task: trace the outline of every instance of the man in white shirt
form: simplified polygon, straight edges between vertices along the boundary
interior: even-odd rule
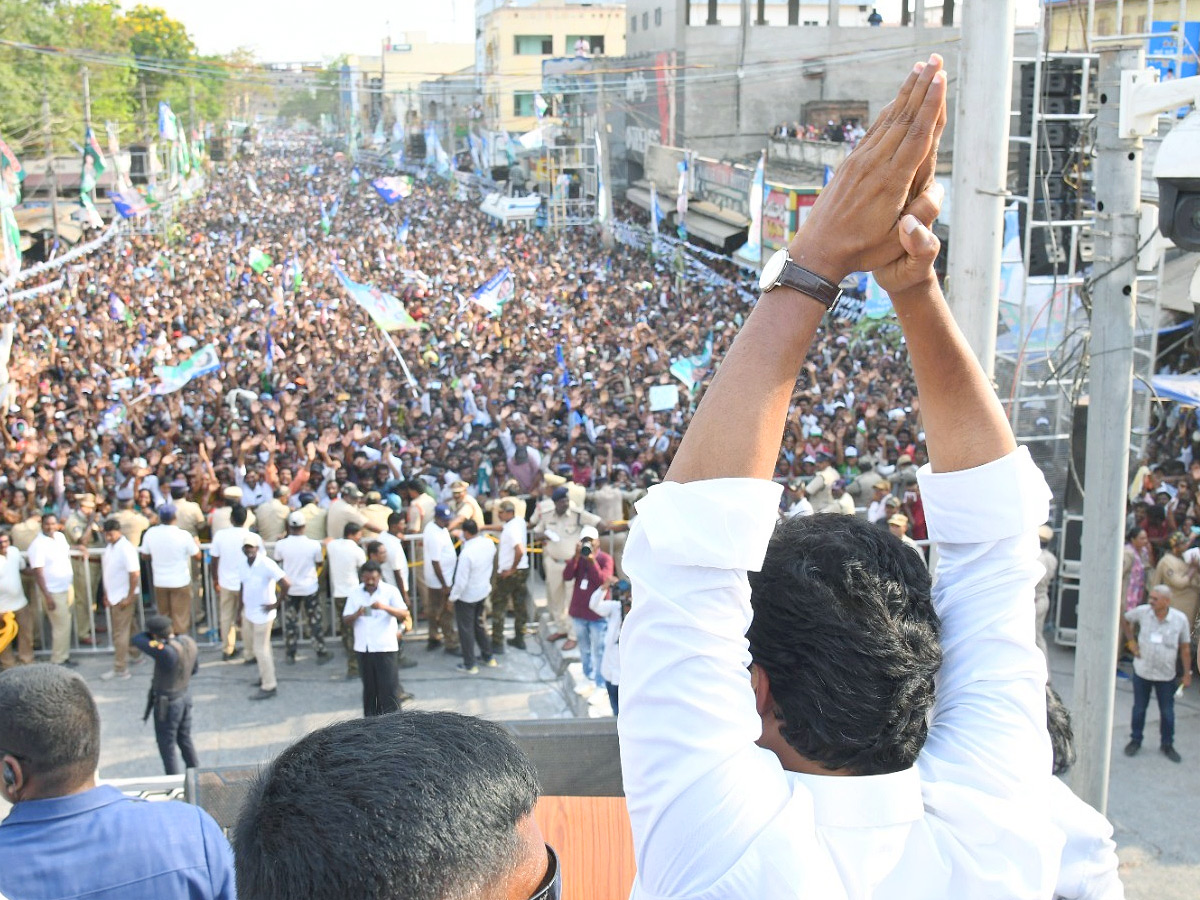
[[[106,602],[110,613],[114,659],[112,670],[101,675],[102,680],[128,680],[131,676],[127,669],[130,652],[130,644],[137,600],[140,596],[140,563],[137,551],[121,531],[121,523],[114,518],[104,521],[103,532],[106,545],[101,558],[101,570]]]
[[[371,717],[398,711],[403,701],[412,697],[403,691],[399,681],[397,662],[400,632],[411,625],[411,617],[397,589],[382,582],[380,566],[376,562],[368,561],[361,568],[361,583],[354,588],[345,602],[342,628],[353,631],[355,651],[358,657],[362,680],[364,717]]]
[[[525,649],[525,629],[528,613],[529,593],[527,587],[529,564],[527,549],[527,527],[523,518],[517,515],[515,503],[510,499],[504,499],[497,506],[497,516],[502,524],[498,552],[496,585],[492,600],[492,627],[491,640],[494,653],[504,653],[504,628],[507,611],[511,607],[514,617],[514,637],[507,642],[518,649]]]
[[[326,664],[334,655],[325,648],[323,608],[318,599],[318,577],[317,566],[323,561],[324,549],[320,542],[306,536],[307,517],[302,513],[294,510],[287,517],[287,536],[275,544],[274,557],[281,565],[289,581],[289,586],[284,611],[285,658],[288,664],[294,664],[298,645],[300,608],[304,610],[318,665]]]
[[[70,547],[57,516],[48,513],[42,516],[40,532],[30,545],[27,552],[27,561],[42,595],[45,612],[51,628],[51,663],[73,667],[77,664],[70,660],[70,647],[74,576],[70,555]]]
[[[167,504],[158,509],[159,524],[151,527],[143,535],[139,553],[150,558],[155,601],[159,613],[171,617],[174,633],[178,635],[188,634],[191,628],[192,591],[191,584],[192,571],[191,560],[201,556],[199,544],[193,536],[175,524],[176,512],[174,505]]]
[[[359,583],[359,568],[367,561],[365,553],[359,542],[362,532],[362,526],[354,522],[344,523],[342,535],[326,544],[326,549],[329,571],[330,588],[339,623],[343,621],[346,599]],[[353,633],[343,624],[340,629],[342,645],[347,655],[347,669],[345,677],[349,680],[359,678],[358,661],[354,648]]]
[[[1134,756],[1141,748],[1146,714],[1152,690],[1156,697],[1160,715],[1160,751],[1173,762],[1179,763],[1182,759],[1174,747],[1175,693],[1179,685],[1177,665],[1182,668],[1182,686],[1189,687],[1192,679],[1191,636],[1187,614],[1171,607],[1171,587],[1160,583],[1150,590],[1148,602],[1125,612],[1121,624],[1127,647],[1134,657],[1132,678],[1134,699],[1131,720],[1131,738],[1125,749],[1126,756]]]
[[[26,665],[34,662],[33,639],[35,624],[35,613],[25,594],[20,571],[26,567],[26,562],[21,553],[12,543],[8,530],[0,532],[0,614],[10,613],[14,615],[18,630],[16,640],[17,646],[16,663]],[[0,651],[0,671],[14,665],[12,646]]]
[[[773,282],[749,315],[697,410],[664,482],[643,498],[625,556],[635,600],[621,635],[620,753],[638,873],[631,897],[638,898],[973,898],[1052,897],[1064,862],[1066,817],[1051,807],[1051,748],[1046,728],[1045,663],[1032,637],[1032,592],[1038,576],[1036,528],[1045,520],[1050,492],[1026,450],[1017,448],[1002,407],[949,312],[931,268],[939,246],[929,229],[939,205],[933,155],[945,116],[945,77],[937,56],[913,70],[899,96],[827,186],[788,251],[795,264],[809,271],[813,294]],[[851,271],[871,271],[891,298],[907,339],[932,465],[920,473],[930,534],[939,544],[938,578],[933,585],[922,561],[891,535],[852,516],[793,518],[775,528],[780,488],[770,482],[795,382],[827,307],[816,284],[837,283]],[[1121,896],[1107,824],[1094,869],[1090,896]]]
[[[407,518],[404,513],[392,511],[388,516],[386,522],[386,531],[380,534],[376,543],[382,547],[382,556],[377,560],[380,565],[384,582],[398,589],[411,614],[412,607],[408,585],[409,575],[409,565],[403,539]],[[401,640],[398,661],[398,665],[401,669],[414,667],[419,663],[406,655],[404,645]]]
[[[477,643],[481,660],[488,668],[497,666],[488,632],[483,623],[483,602],[491,592],[491,581],[496,555],[496,546],[489,537],[480,534],[478,523],[468,518],[462,524],[464,541],[454,574],[450,597],[454,603],[456,623],[463,660],[456,667],[457,671],[476,675],[475,652]]]
[[[868,506],[867,517],[868,524],[885,525],[889,515],[887,500],[891,496],[891,483],[885,479],[878,479],[873,486],[873,495]]]
[[[280,591],[285,597],[291,585],[283,570],[261,550],[261,544],[256,535],[247,535],[243,540],[242,550],[244,559],[239,573],[243,614],[254,650],[260,676],[258,692],[250,696],[251,701],[273,699],[277,693],[277,684],[270,639],[272,629],[279,603]]]
[[[229,508],[229,525],[214,533],[210,545],[210,554],[213,580],[217,587],[220,636],[222,643],[222,660],[229,661],[236,658],[238,629],[240,622],[240,573],[244,558],[242,552],[243,541],[249,536],[257,537],[247,526],[249,511],[238,502]],[[254,662],[254,652],[252,642],[244,639],[246,665]]]
[[[444,637],[446,654],[455,654],[459,653],[459,637],[456,630],[454,613],[449,597],[456,560],[453,543],[447,527],[452,517],[452,511],[445,504],[436,504],[433,519],[424,529],[423,540],[424,575],[428,589],[428,602],[426,612],[429,631],[427,650],[433,650],[442,645]]]

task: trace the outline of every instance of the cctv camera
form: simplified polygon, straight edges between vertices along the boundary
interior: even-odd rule
[[[1200,252],[1200,111],[1193,109],[1183,120],[1175,125],[1163,140],[1154,167],[1154,175],[1159,187],[1159,230],[1163,236],[1185,251]]]

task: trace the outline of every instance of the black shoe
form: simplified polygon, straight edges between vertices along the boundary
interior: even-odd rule
[[[517,649],[526,650],[526,643],[523,637],[514,637],[507,640],[508,645]]]
[[[256,665],[257,663],[256,658],[248,658],[244,660],[243,665]]]
[[[68,658],[60,663],[60,665],[65,667],[72,668],[77,668],[79,664],[75,661]]]
[[[228,662],[237,658],[241,655],[241,650],[235,650],[228,653],[222,653],[222,661]]]
[[[1131,740],[1124,749],[1124,754],[1130,757],[1134,756],[1141,750],[1141,742],[1133,740]]]
[[[398,668],[404,669],[416,667],[419,663],[416,661],[405,657],[401,657],[398,664]]]
[[[259,691],[248,698],[251,700],[265,700],[275,698],[277,694],[277,689],[266,690],[260,687]]]
[[[400,693],[398,699],[400,703],[408,702],[415,699],[414,695],[406,691]]]
[[[333,653],[326,651],[321,651],[316,654],[316,663],[318,666],[326,664],[333,659],[334,655]]]
[[[1181,763],[1181,756],[1172,745],[1162,746],[1161,749],[1162,754],[1175,763]]]
[[[426,650],[431,651],[436,649],[442,646],[442,641],[438,639],[430,639],[427,641]]]

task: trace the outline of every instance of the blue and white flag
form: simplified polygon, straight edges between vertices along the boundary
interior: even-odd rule
[[[383,200],[390,205],[410,196],[413,190],[413,176],[384,176],[371,181],[372,186]]]
[[[135,189],[122,192],[109,192],[107,196],[112,202],[117,212],[124,218],[133,218],[148,213],[150,208],[142,196]]]
[[[670,374],[677,378],[688,388],[689,392],[694,392],[700,380],[702,372],[710,368],[712,359],[713,347],[713,335],[710,333],[706,340],[703,350],[698,354],[673,360],[669,368]]]
[[[117,432],[123,424],[127,421],[127,409],[123,403],[117,402],[108,407],[103,413],[98,429],[101,434]]]
[[[493,316],[498,315],[504,306],[513,296],[515,292],[515,280],[507,266],[491,278],[471,295],[471,301],[488,311]]]
[[[823,186],[828,184],[832,180],[834,173],[833,167],[829,165],[824,165],[823,182]]]
[[[540,92],[535,94],[534,103],[536,116],[539,120],[545,117],[549,108],[549,105]]]
[[[665,213],[660,206],[655,183],[651,182],[650,193],[650,218],[651,230],[654,237],[657,238],[659,233],[659,226],[665,217]]]
[[[750,223],[748,227],[746,243],[735,252],[737,257],[756,266],[762,262],[762,215],[764,196],[764,157],[760,156],[754,172],[749,192]]]
[[[178,120],[167,101],[160,101],[158,108],[158,125],[160,138],[172,142],[178,140],[179,136]]]
[[[356,282],[349,278],[341,268],[335,264],[333,268],[339,281],[350,296],[372,319],[382,330],[387,331],[414,329],[425,327],[413,319],[399,299],[371,285]]]
[[[220,358],[213,344],[207,344],[185,361],[175,366],[160,365],[154,367],[154,372],[160,379],[160,383],[151,390],[154,395],[165,395],[179,390],[195,378],[218,371],[221,366]]]
[[[406,216],[402,223],[398,227],[397,225],[396,235],[397,243],[406,244],[410,233],[410,218]]]
[[[351,182],[356,185],[361,182],[361,174],[360,169],[356,166],[351,168],[350,177]]]

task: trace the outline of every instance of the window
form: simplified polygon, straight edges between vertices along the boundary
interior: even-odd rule
[[[535,116],[535,92],[527,91],[516,91],[513,95],[514,102],[513,111],[513,115],[521,117],[530,117]]]
[[[662,25],[662,7],[656,7],[654,14],[654,23],[656,27]]]
[[[642,27],[643,31],[648,30],[649,28],[649,13],[645,11],[642,15]]]
[[[552,35],[514,35],[514,55],[553,55],[553,42]]]
[[[604,54],[605,44],[604,35],[567,35],[566,50],[569,55],[600,55]]]

